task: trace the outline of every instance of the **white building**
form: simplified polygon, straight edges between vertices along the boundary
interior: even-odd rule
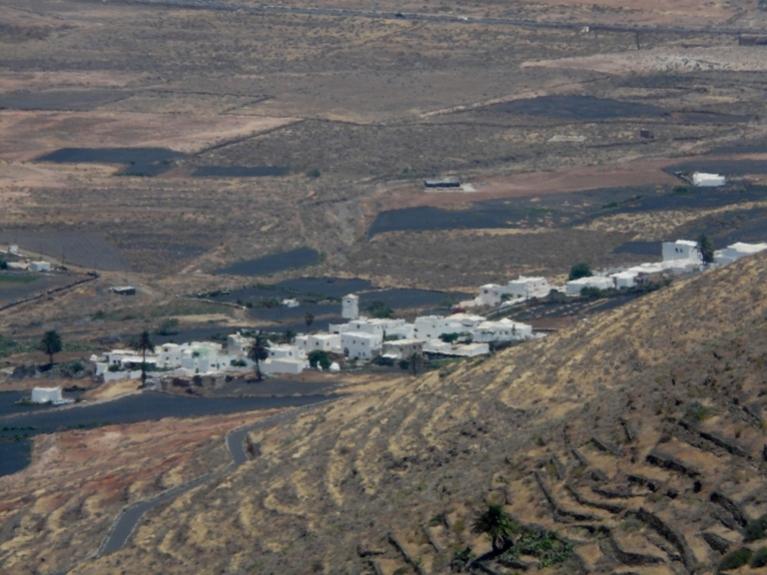
[[[373,318],[367,318],[363,317],[356,320],[350,321],[344,324],[331,324],[328,330],[332,333],[339,334],[345,332],[363,332],[378,335],[383,339],[387,337],[407,338],[413,336],[413,326],[403,319]]]
[[[510,280],[507,285],[507,293],[514,298],[521,298],[525,299],[546,297],[552,289],[548,281],[543,277],[536,277],[520,276],[515,280]]]
[[[420,339],[411,339],[402,339],[387,341],[383,343],[383,355],[396,359],[409,359],[414,354],[418,354],[422,353],[425,341]]]
[[[686,240],[677,240],[674,242],[663,242],[662,247],[662,258],[664,262],[681,260],[685,260],[698,263],[702,263],[702,256],[697,242]]]
[[[700,172],[695,172],[692,176],[692,182],[695,187],[719,187],[726,184],[726,177],[719,174]]]
[[[281,301],[281,305],[288,308],[292,308],[299,307],[300,303],[298,299],[294,298],[286,298]]]
[[[475,301],[475,305],[488,306],[493,306],[498,305],[501,303],[506,292],[506,288],[498,284],[490,283],[491,284],[486,284],[480,287],[480,292]]]
[[[589,276],[569,281],[565,285],[565,292],[567,296],[575,297],[581,295],[581,293],[584,288],[592,288],[602,290],[610,289],[614,287],[614,282],[610,277],[602,276]]]
[[[31,402],[37,404],[45,404],[60,405],[70,403],[73,401],[71,400],[64,399],[62,395],[62,387],[36,387],[32,389],[31,396]]]
[[[483,316],[461,313],[457,313],[446,317],[442,316],[420,316],[415,319],[413,333],[413,337],[426,340],[437,339],[442,335],[454,333],[470,333],[473,328],[486,320]]]
[[[718,265],[726,265],[734,262],[744,257],[758,253],[767,250],[767,243],[763,243],[751,244],[742,242],[738,242],[732,244],[721,250],[714,251],[714,262]]]
[[[229,354],[235,356],[244,356],[248,354],[253,342],[253,338],[247,337],[239,333],[227,335],[226,349]]]
[[[29,270],[35,272],[50,272],[52,268],[50,262],[39,260],[41,261],[33,261],[29,263]]]
[[[355,332],[345,332],[340,334],[343,351],[344,355],[350,359],[356,359],[368,361],[373,359],[380,354],[383,341],[380,335],[357,331]]]
[[[531,339],[533,336],[533,329],[531,325],[513,321],[507,318],[496,321],[485,321],[476,326],[470,331],[473,342],[486,343],[496,342],[501,343]]]
[[[349,320],[355,320],[359,318],[359,297],[355,294],[348,294],[342,298],[342,318]]]
[[[306,355],[305,350],[296,345],[284,344],[275,345],[273,344],[269,346],[268,351],[269,357],[275,359],[305,359]]]
[[[424,345],[423,351],[428,354],[458,357],[476,357],[489,354],[489,343],[455,344],[447,343],[437,339],[427,341]]]
[[[301,373],[308,368],[308,363],[306,359],[285,357],[271,357],[260,363],[260,369],[264,375],[283,374],[296,375]]]
[[[614,273],[609,276],[613,281],[615,289],[628,289],[636,286],[636,282],[639,275],[639,271],[633,271],[628,270]]]

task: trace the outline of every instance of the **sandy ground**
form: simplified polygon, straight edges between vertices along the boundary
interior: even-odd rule
[[[193,118],[183,115],[140,113],[78,112],[8,111],[0,113],[0,132],[6,135],[0,146],[0,159],[8,161],[30,161],[43,154],[64,147],[167,147],[180,152],[197,152],[216,143],[265,131],[294,122],[292,118],[241,116],[210,116],[198,115]]]
[[[538,67],[547,68],[578,69],[616,75],[672,73],[676,74],[715,71],[744,72],[762,72],[767,70],[767,46],[718,46],[716,47],[701,47],[657,48],[646,50],[550,60],[529,61],[522,64],[522,68]]]

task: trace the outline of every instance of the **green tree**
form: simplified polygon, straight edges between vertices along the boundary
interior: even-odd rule
[[[569,274],[569,280],[574,280],[585,277],[589,277],[593,275],[590,267],[588,263],[583,262],[579,262],[572,266]]]
[[[54,355],[62,351],[62,341],[60,335],[54,330],[50,330],[45,333],[39,345],[39,349],[49,356],[49,365],[54,365]]]
[[[311,326],[313,324],[315,317],[313,316],[315,315],[310,312],[306,312],[305,317],[304,317],[307,328]]]
[[[0,270],[4,270],[8,268],[8,266],[7,262],[4,257],[0,255]]]
[[[314,350],[308,354],[308,359],[311,367],[314,368],[320,367],[324,371],[328,370],[332,363],[328,353],[322,350]]]
[[[486,534],[491,540],[493,551],[498,552],[508,547],[512,542],[512,535],[518,531],[518,526],[501,505],[494,504],[490,504],[486,510],[475,519],[472,527],[474,532]]]
[[[713,263],[714,259],[714,248],[713,244],[709,238],[705,234],[701,234],[698,239],[698,247],[700,251],[703,262],[708,264]]]
[[[143,389],[146,385],[147,369],[146,357],[147,352],[154,352],[155,347],[147,330],[144,330],[140,335],[137,341],[136,347],[140,350],[142,356],[141,371],[141,386]]]
[[[295,332],[289,329],[286,331],[284,336],[286,343],[291,344],[294,342],[296,336]]]
[[[261,362],[267,359],[269,355],[269,343],[266,337],[260,334],[257,334],[249,351],[248,358],[254,362],[256,377],[256,381],[262,381],[263,377],[260,368]]]
[[[373,318],[384,319],[393,317],[394,313],[392,308],[384,302],[380,301],[374,301],[369,304],[366,309],[367,311]]]

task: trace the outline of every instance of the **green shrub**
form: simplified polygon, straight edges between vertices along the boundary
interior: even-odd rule
[[[589,277],[593,275],[589,264],[584,262],[580,262],[573,265],[571,268],[569,275],[569,280],[573,280],[585,277]]]
[[[719,565],[719,571],[725,571],[740,568],[748,563],[752,556],[752,551],[748,548],[744,547],[729,553],[723,557]]]
[[[767,547],[762,547],[755,552],[752,557],[750,565],[753,568],[767,567]]]
[[[332,363],[331,359],[327,352],[320,350],[314,350],[308,354],[308,359],[311,367],[314,368],[320,367],[324,371],[329,369]]]
[[[745,531],[745,541],[749,542],[764,539],[767,534],[767,513],[759,518],[748,522]]]

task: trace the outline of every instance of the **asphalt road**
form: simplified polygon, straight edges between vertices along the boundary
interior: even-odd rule
[[[593,31],[674,33],[682,35],[689,35],[702,33],[720,35],[738,35],[742,33],[754,33],[754,30],[723,26],[699,27],[665,26],[651,26],[635,24],[609,24],[573,21],[542,21],[525,18],[501,17],[477,17],[454,14],[439,14],[419,12],[405,12],[383,11],[372,9],[353,9],[333,7],[296,7],[277,4],[251,5],[246,6],[220,0],[98,0],[103,3],[143,5],[166,8],[189,9],[231,12],[253,14],[287,14],[397,20],[404,20],[439,23],[461,23],[478,25],[580,30],[587,26]]]
[[[112,553],[124,547],[128,542],[146,513],[215,478],[223,478],[230,474],[247,461],[250,457],[245,446],[245,438],[251,432],[258,429],[271,426],[287,420],[295,416],[297,411],[293,410],[284,413],[280,413],[266,418],[256,423],[232,430],[226,435],[225,444],[232,460],[223,471],[211,472],[202,475],[186,483],[167,490],[150,499],[135,503],[125,508],[117,517],[107,537],[97,551],[96,556],[100,556]],[[327,399],[313,404],[323,403],[331,400]]]

